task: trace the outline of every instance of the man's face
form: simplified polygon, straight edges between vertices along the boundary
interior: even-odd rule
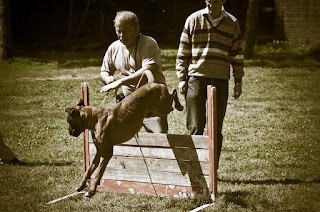
[[[138,32],[138,30],[136,26],[126,23],[116,22],[115,25],[115,30],[119,40],[127,47],[128,47],[132,46],[135,42],[137,38]]]
[[[224,5],[225,0],[207,0],[205,1],[207,6],[209,9],[210,13],[215,14],[220,14],[220,13],[222,9],[223,3]]]

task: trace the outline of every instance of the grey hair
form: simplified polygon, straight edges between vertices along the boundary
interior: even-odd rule
[[[114,20],[114,24],[118,22],[121,23],[126,23],[131,24],[135,26],[139,26],[139,22],[138,18],[136,14],[130,11],[118,11],[116,15]]]

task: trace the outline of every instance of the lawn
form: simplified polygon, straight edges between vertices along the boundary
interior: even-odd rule
[[[243,95],[237,101],[231,97],[233,80],[230,81],[230,97],[224,127],[224,141],[218,176],[218,196],[214,206],[203,211],[317,211],[320,207],[320,94],[319,48],[312,48],[308,46],[284,44],[268,44],[257,48],[257,57],[252,60],[246,60],[245,77],[243,81]],[[107,192],[98,192],[92,199],[80,195],[47,206],[46,202],[71,193],[80,181],[83,173],[82,139],[69,136],[67,129],[66,115],[63,109],[76,103],[80,97],[80,83],[87,81],[90,87],[90,105],[99,106],[104,97],[98,90],[102,85],[99,79],[99,67],[105,50],[87,50],[63,52],[52,50],[20,50],[16,54],[15,61],[0,62],[0,97],[1,101],[0,116],[0,130],[6,144],[12,148],[18,158],[28,163],[28,166],[0,165],[0,211],[157,211],[188,211],[207,203],[200,201],[170,198],[160,198],[138,195],[115,194]],[[162,49],[164,73],[171,91],[178,83],[174,70],[176,49]],[[185,121],[185,112],[174,111],[169,117],[169,133],[186,134]],[[110,97],[107,104],[114,100]]]

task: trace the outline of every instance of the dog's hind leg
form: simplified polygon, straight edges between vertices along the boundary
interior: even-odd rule
[[[77,191],[83,191],[81,190],[85,189],[87,181],[90,179],[92,174],[98,166],[100,162],[100,155],[97,153],[94,158],[94,159],[92,163],[89,167],[84,175],[82,180],[79,186],[76,190]]]
[[[107,165],[113,154],[113,146],[108,146],[107,148],[101,156],[102,158],[101,162],[99,164],[98,170],[96,175],[91,181],[90,187],[88,191],[85,194],[85,196],[89,197],[95,194],[98,183],[99,184],[105,170]]]

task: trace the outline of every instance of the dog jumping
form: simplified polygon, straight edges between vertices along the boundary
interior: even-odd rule
[[[86,129],[90,130],[97,150],[97,153],[92,163],[85,173],[79,187],[75,190],[80,191],[85,190],[87,182],[90,180],[90,184],[85,196],[89,197],[95,194],[98,183],[99,184],[107,165],[113,154],[113,146],[127,141],[136,135],[139,131],[143,124],[143,119],[150,113],[161,116],[168,115],[174,108],[179,111],[183,111],[183,106],[180,104],[176,90],[173,90],[172,94],[169,93],[166,85],[151,82],[143,85],[121,101],[116,104],[105,109],[98,107],[88,106],[84,106],[83,100],[79,102],[77,106],[66,108],[67,116],[67,120],[69,124],[69,134],[73,136],[77,137]],[[98,168],[97,174],[92,180],[91,178],[92,173]]]

